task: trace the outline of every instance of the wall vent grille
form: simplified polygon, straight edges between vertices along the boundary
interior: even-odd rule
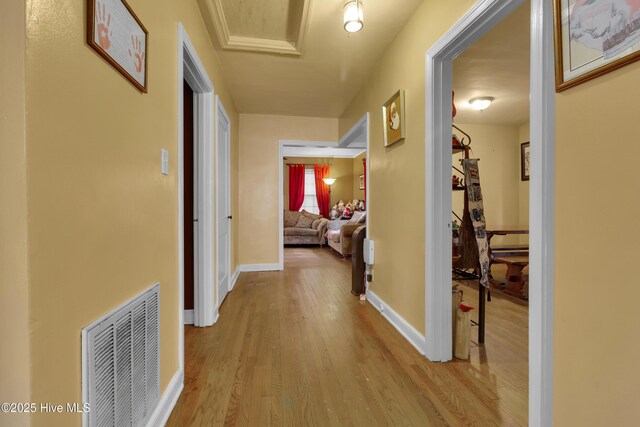
[[[118,426],[116,427],[146,425],[159,400],[159,284],[156,284],[138,296],[82,330],[83,363],[83,402],[89,403],[90,411],[83,414],[83,425],[87,427]]]

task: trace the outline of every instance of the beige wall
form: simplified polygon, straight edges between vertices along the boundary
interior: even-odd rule
[[[520,166],[518,170],[519,182],[519,224],[529,226],[529,198],[530,196],[529,191],[530,181],[522,181],[520,177]],[[529,133],[530,126],[528,122],[519,127],[519,144],[526,142],[530,142],[530,131]],[[520,243],[524,244],[529,242],[529,236],[524,235],[520,237]],[[521,150],[519,145],[517,156],[518,165],[520,165],[521,158]]]
[[[425,81],[425,51],[435,43],[475,1],[469,0],[452,2],[444,0],[432,0],[422,4],[379,61],[372,69],[372,74],[361,90],[340,118],[340,136],[344,135],[366,112],[370,112],[373,121],[370,127],[370,168],[369,235],[376,243],[376,260],[372,290],[421,333],[425,331],[424,249],[425,199],[424,171],[425,111],[424,105]],[[406,114],[406,139],[387,148],[383,146],[382,127],[379,123],[381,105],[396,91],[401,88],[405,90]],[[398,206],[403,206],[402,221],[397,218]]]
[[[364,189],[360,189],[359,182],[359,176],[364,174],[364,165],[363,161],[366,157],[366,152],[359,155],[353,159],[353,174],[354,178],[353,183],[353,198],[360,200],[364,200],[366,197]]]
[[[27,15],[27,138],[29,234],[32,401],[61,403],[81,401],[81,329],[155,282],[161,282],[160,345],[162,392],[178,368],[177,175],[177,23],[182,21],[231,118],[233,172],[237,174],[238,115],[223,81],[221,68],[195,2],[185,0],[157,2],[134,0],[131,5],[150,33],[148,64],[149,94],[142,94],[85,43],[86,1],[60,0],[54,6],[48,0],[30,0]],[[60,426],[81,425],[81,416],[75,414],[43,415],[34,416],[35,425]],[[170,155],[170,174],[164,177],[160,172],[160,148],[168,148]]]
[[[0,4],[0,59],[0,113],[0,336],[2,340],[0,347],[0,402],[32,402],[30,393],[29,303],[27,247],[27,194],[25,120],[25,49],[26,39],[25,2],[21,0],[3,0]],[[28,415],[7,414],[0,412],[0,425],[22,426],[29,425]]]
[[[638,416],[635,394],[640,375],[637,365],[640,342],[634,338],[640,326],[636,303],[640,298],[640,289],[632,269],[637,260],[640,229],[633,226],[633,219],[640,216],[640,203],[634,192],[640,182],[633,160],[640,156],[640,146],[629,139],[637,123],[637,82],[640,75],[640,63],[635,63],[557,95],[556,198],[555,203],[555,278],[554,425],[636,425]],[[456,3],[434,0],[423,4],[374,69],[372,76],[340,119],[340,135],[344,134],[366,110],[376,114],[384,100],[398,88],[405,88],[407,105],[407,139],[387,149],[382,147],[382,136],[378,126],[371,126],[371,196],[373,203],[369,232],[376,243],[376,262],[373,289],[402,316],[420,331],[424,331],[424,209],[424,53],[464,12],[472,1]],[[411,197],[416,209],[407,212],[403,222],[391,222],[393,206]],[[620,157],[628,159],[628,167],[620,168]]]
[[[640,318],[637,303],[640,299],[640,289],[634,267],[638,262],[640,231],[636,219],[640,217],[640,201],[637,196],[640,179],[636,162],[640,155],[640,146],[631,135],[638,133],[637,104],[640,63],[635,63],[557,95],[555,233],[556,237],[555,294],[555,335],[554,420],[556,425],[608,425],[629,426],[638,424],[637,386],[640,382],[640,370],[638,366]]]
[[[334,142],[338,140],[338,119],[333,119],[266,115],[240,114],[239,166],[239,209],[238,220],[239,232],[238,241],[239,247],[238,264],[271,264],[279,262],[279,238],[278,231],[279,217],[282,213],[278,211],[279,181],[279,140],[317,141],[330,141]]]
[[[483,197],[484,210],[488,228],[497,225],[519,225],[519,190],[520,176],[518,132],[518,126],[503,126],[455,123],[459,127],[472,137],[471,151],[470,158],[480,158],[479,166]],[[453,209],[461,218],[463,213],[464,191],[454,191],[452,198]],[[495,244],[517,243],[520,236],[495,236],[491,242]],[[454,166],[462,170],[460,160],[464,155],[460,153],[452,156]],[[461,176],[458,172],[452,170],[452,173]],[[458,133],[460,139],[464,136]]]
[[[331,194],[330,207],[342,200],[346,202],[354,199],[353,190],[353,160],[345,158],[326,158],[288,157],[283,162],[283,203],[284,209],[288,209],[289,193],[289,177],[287,164],[306,164],[305,168],[313,170],[313,164],[327,164],[331,165],[331,172],[329,176],[336,179],[335,183],[331,187]]]

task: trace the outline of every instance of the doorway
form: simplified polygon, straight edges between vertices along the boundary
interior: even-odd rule
[[[529,312],[529,425],[552,425],[553,359],[553,278],[555,99],[553,32],[553,3],[542,0],[531,0],[530,121],[530,162],[531,169],[529,215],[530,243]],[[426,54],[426,168],[426,284],[426,319],[426,356],[433,361],[446,361],[451,359],[451,291],[450,287],[451,263],[451,169],[452,107],[451,102],[452,80],[452,60],[522,4],[522,0],[494,0],[476,3]]]
[[[195,196],[198,192],[193,190],[197,184],[198,171],[196,158],[197,154],[194,142],[194,121],[193,110],[194,96],[193,91],[186,80],[183,80],[183,115],[184,119],[183,142],[183,169],[184,173],[183,192],[184,196],[183,205],[184,216],[183,221],[184,245],[184,281],[183,285],[184,293],[184,323],[192,325],[194,321],[194,297],[196,281],[197,263],[197,250],[198,220],[197,216],[198,210],[198,200]]]
[[[216,241],[217,291],[216,302],[218,311],[227,294],[231,289],[230,271],[231,257],[231,224],[232,216],[230,212],[230,120],[219,97],[216,95],[216,112],[217,128],[216,139],[217,143],[216,184],[217,205],[216,210]]]
[[[177,202],[178,262],[178,281],[179,367],[184,368],[185,280],[188,271],[193,265],[193,325],[198,327],[211,326],[217,317],[214,302],[214,279],[213,275],[214,259],[214,223],[214,189],[213,185],[214,157],[214,135],[213,131],[214,117],[214,88],[183,26],[179,22],[178,29],[177,93],[178,103],[177,184],[178,198]],[[191,127],[193,131],[192,144],[185,142],[185,134],[190,123],[185,124],[185,104],[192,95],[192,102],[188,104],[193,107]],[[188,253],[186,249],[189,220],[196,225],[193,230],[193,256],[193,263],[184,260]],[[185,181],[193,181],[193,203],[187,205],[194,208],[192,215],[185,211]],[[188,144],[193,148],[193,174],[185,171],[185,149],[189,149]],[[185,81],[188,87],[185,100]]]
[[[365,225],[369,223],[370,200],[369,171],[369,113],[367,113],[337,142],[287,141],[279,141],[279,270],[284,270],[284,223],[283,212],[289,208],[288,194],[285,198],[285,188],[289,188],[284,177],[286,166],[290,159],[297,164],[303,164],[309,172],[313,171],[313,164],[318,162],[322,163],[343,162],[347,160],[352,167],[350,177],[345,174],[350,183],[343,188],[353,189],[342,196],[333,190],[330,194],[330,209],[342,199],[345,203],[350,200],[357,199],[364,199]]]

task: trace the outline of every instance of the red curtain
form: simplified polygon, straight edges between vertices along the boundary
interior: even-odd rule
[[[301,164],[291,164],[289,167],[289,211],[299,211],[302,206],[304,201],[305,179],[305,166]]]
[[[330,203],[329,196],[329,187],[324,183],[323,178],[327,178],[330,174],[330,165],[314,165],[315,183],[317,200],[319,208],[319,212],[323,217],[328,218],[329,214],[329,207]]]

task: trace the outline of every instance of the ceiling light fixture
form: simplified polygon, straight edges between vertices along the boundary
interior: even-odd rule
[[[363,27],[363,5],[361,0],[349,0],[344,6],[344,28],[347,32],[352,33],[360,31]]]
[[[474,109],[480,111],[487,109],[492,103],[494,99],[493,97],[480,97],[469,100],[469,105]]]

